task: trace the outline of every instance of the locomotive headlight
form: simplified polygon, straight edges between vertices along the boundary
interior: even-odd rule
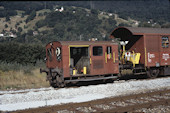
[[[60,56],[61,52],[61,50],[58,46],[56,49],[56,56]]]
[[[61,61],[61,48],[57,47],[55,53],[56,53],[56,57],[57,61]]]

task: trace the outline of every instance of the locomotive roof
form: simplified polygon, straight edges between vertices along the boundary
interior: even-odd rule
[[[98,44],[105,45],[110,44],[117,45],[117,43],[110,41],[55,41],[53,42],[58,42],[62,45],[89,45]]]
[[[135,35],[143,35],[147,34],[162,35],[170,35],[170,28],[154,28],[138,27],[118,27],[114,29],[110,36],[112,37],[110,38],[121,38],[121,40],[129,40],[129,38],[132,38],[134,34]]]

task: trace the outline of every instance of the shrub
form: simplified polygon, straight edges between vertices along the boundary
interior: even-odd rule
[[[9,25],[5,24],[5,28],[8,28],[8,26]]]
[[[22,32],[22,28],[20,27],[18,27],[18,32]]]
[[[0,43],[0,61],[4,62],[5,60],[8,63],[13,63],[17,62],[15,63],[25,64],[23,65],[31,64],[35,65],[37,60],[43,60],[45,56],[45,47],[41,45],[33,44],[27,44],[11,43]]]
[[[7,14],[6,18],[6,22],[11,20],[10,19],[10,18]]]
[[[34,11],[36,10],[32,11],[30,15],[27,17],[26,22],[27,23],[32,20],[36,17],[36,11]]]
[[[46,25],[46,22],[45,21],[41,19],[42,20],[37,21],[35,25],[39,28],[40,28]]]
[[[33,70],[37,68],[45,68],[45,63],[41,60],[37,60],[36,64],[35,65],[28,63],[30,64],[21,64],[16,62],[10,63],[9,63],[5,61],[1,62],[3,61],[0,61],[0,73],[11,71],[22,71],[26,74],[29,73],[30,75],[31,71],[32,70]]]

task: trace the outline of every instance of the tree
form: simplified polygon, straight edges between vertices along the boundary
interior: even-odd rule
[[[18,27],[18,32],[22,32],[22,28],[20,27]]]
[[[91,13],[95,15],[99,14],[98,13],[98,11],[94,9],[91,9]]]
[[[29,36],[33,36],[33,30],[29,29],[27,33]]]
[[[36,11],[34,9],[28,17],[27,16],[26,23],[27,23],[32,20],[36,17]]]
[[[164,24],[160,27],[165,28],[170,28],[170,23],[165,23],[167,24]]]
[[[43,16],[43,14],[41,13],[39,13],[38,16]]]
[[[139,27],[152,27],[152,24],[145,22],[141,22],[139,25]]]
[[[23,13],[22,12],[21,18],[24,18],[25,14]]]
[[[9,25],[5,24],[5,28],[8,28],[8,26]]]
[[[8,14],[6,17],[6,22],[10,21],[10,18]]]
[[[43,60],[45,56],[45,50],[43,46],[38,44],[24,44],[9,42],[11,43],[0,43],[0,61],[6,61],[8,63],[12,63],[16,62],[22,64],[35,64],[37,60]]]
[[[10,31],[14,34],[16,34],[16,30],[15,30],[11,28],[10,27]]]
[[[46,25],[46,24],[45,20],[41,19],[42,20],[37,21],[35,25],[39,28],[40,28]]]

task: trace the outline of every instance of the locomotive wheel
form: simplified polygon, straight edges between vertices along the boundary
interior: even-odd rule
[[[59,74],[56,78],[57,82],[57,86],[60,88],[64,87],[65,85],[64,81],[63,81],[61,76]]]
[[[148,79],[149,78],[156,78],[159,74],[160,70],[159,72],[159,69],[154,68],[150,68],[147,72]]]
[[[53,88],[57,88],[56,80],[51,80],[50,82],[50,86],[55,87]]]
[[[51,80],[49,81],[51,86],[55,88],[58,88],[56,87],[60,88],[65,86],[65,85],[64,81],[63,81],[61,76],[56,73],[51,73]]]

